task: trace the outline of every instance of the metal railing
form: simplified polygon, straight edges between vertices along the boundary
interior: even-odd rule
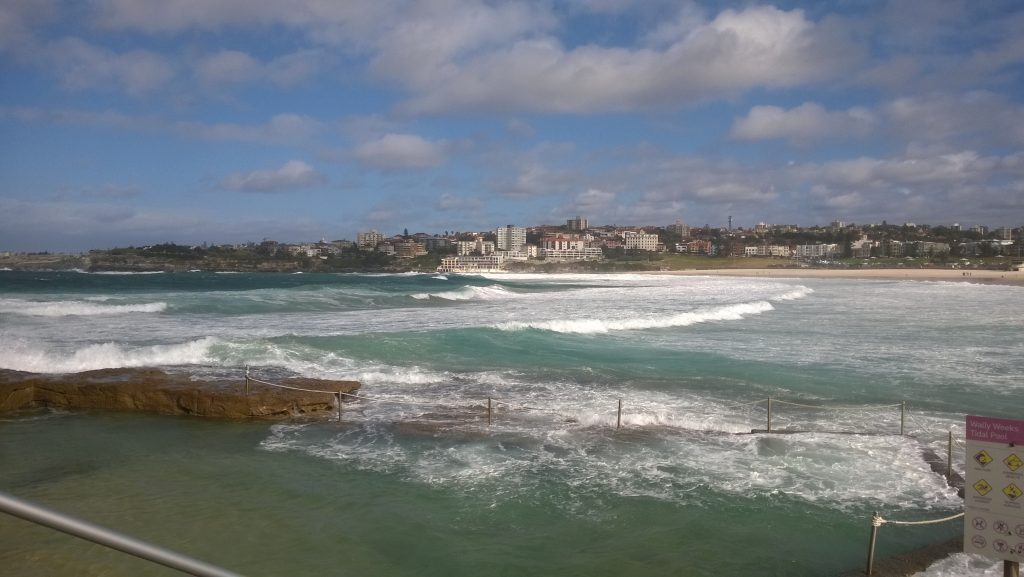
[[[241,575],[127,535],[85,521],[0,492],[0,512],[52,529],[185,573],[199,577],[241,577]]]
[[[751,433],[775,433],[811,432],[802,430],[781,430],[773,427],[773,418],[778,411],[778,405],[784,405],[812,411],[875,411],[899,409],[899,436],[906,435],[906,421],[908,414],[906,401],[891,404],[850,406],[834,405],[814,405],[781,400],[770,396],[765,399],[736,403],[727,406],[734,408],[766,405],[766,429],[752,429]],[[342,420],[343,397],[352,401],[433,407],[445,407],[438,403],[385,399],[340,391],[331,391],[291,386],[255,378],[251,375],[250,367],[245,365],[245,393],[248,397],[252,383],[287,390],[330,395],[335,398],[338,422]],[[486,421],[488,425],[492,424],[496,405],[513,410],[551,412],[557,413],[557,410],[516,404],[486,397]],[[621,429],[623,425],[624,405],[623,399],[617,399],[615,429]]]

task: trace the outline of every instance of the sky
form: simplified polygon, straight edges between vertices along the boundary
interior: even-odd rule
[[[438,233],[563,223],[579,214],[594,224],[724,226],[767,224],[896,223],[1024,226],[1024,4],[1018,0],[838,0],[831,2],[723,2],[595,0],[487,1],[479,0],[3,0],[0,4],[0,251],[69,251],[171,242],[182,244],[354,239],[359,231]]]

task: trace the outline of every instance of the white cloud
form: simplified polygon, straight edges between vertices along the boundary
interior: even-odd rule
[[[885,115],[887,127],[907,140],[925,142],[953,147],[961,146],[1024,145],[1024,105],[1009,101],[1006,97],[987,91],[972,91],[962,94],[935,93],[897,98],[883,105],[880,111]]]
[[[225,178],[221,183],[222,189],[244,192],[276,192],[309,188],[324,183],[327,179],[311,166],[301,160],[291,160],[278,169],[271,169],[257,170],[246,173],[234,173]]]
[[[536,130],[528,123],[520,119],[515,118],[507,120],[505,128],[510,134],[519,138],[530,138],[536,135]]]
[[[196,62],[194,74],[197,80],[205,86],[212,87],[262,81],[267,81],[280,86],[289,86],[297,84],[311,77],[318,72],[321,62],[321,52],[314,50],[305,50],[281,56],[266,63],[261,62],[247,53],[233,50],[226,50],[204,56]]]
[[[195,74],[198,80],[205,84],[237,83],[253,81],[262,75],[262,64],[248,54],[240,51],[226,50],[202,58],[196,65]]]
[[[437,208],[442,211],[472,211],[477,210],[483,207],[482,201],[476,198],[470,197],[464,197],[449,193],[442,193],[438,199]]]
[[[24,122],[43,122],[60,124],[123,128],[135,128],[148,127],[153,124],[147,119],[134,117],[118,112],[110,110],[102,111],[92,111],[73,109],[51,109],[35,107],[10,107],[0,106],[0,117],[13,119]]]
[[[316,136],[324,128],[320,122],[307,116],[288,113],[274,116],[264,124],[249,124],[227,123],[207,124],[192,122],[178,122],[168,128],[176,133],[184,137],[217,140],[274,143],[304,143]]]
[[[853,136],[862,136],[867,134],[875,125],[875,118],[872,112],[862,107],[856,107],[843,111],[829,112],[819,104],[808,102],[789,110],[774,106],[756,106],[751,109],[746,117],[735,119],[729,137],[738,140],[786,139],[794,142],[805,143],[822,139],[847,139]]]
[[[492,188],[496,189],[501,195],[516,197],[524,197],[553,195],[567,191],[575,182],[575,176],[572,171],[553,168],[550,168],[538,159],[530,159],[522,162],[518,168],[518,171],[510,181],[498,181],[492,184]]]
[[[44,58],[65,87],[72,90],[101,89],[116,86],[133,96],[140,96],[151,92],[165,85],[174,75],[172,67],[162,55],[143,50],[134,50],[118,53],[96,46],[77,38],[65,38],[48,45],[44,50]]]
[[[446,147],[444,142],[431,141],[414,134],[389,133],[360,145],[353,152],[355,159],[361,164],[368,167],[388,170],[395,169],[417,169],[430,168],[442,165],[446,162]]]
[[[0,197],[0,245],[12,250],[78,251],[93,248],[150,244],[164,242],[190,243],[215,242],[237,242],[247,239],[257,240],[264,236],[285,240],[308,240],[310,230],[325,230],[329,225],[309,219],[275,215],[271,217],[254,217],[241,211],[226,217],[205,213],[193,207],[161,209],[92,202],[22,200]]]
[[[245,29],[254,30],[270,30],[279,27],[303,34],[316,43],[365,48],[378,40],[382,28],[387,26],[409,9],[409,3],[402,0],[378,0],[374,2],[342,2],[327,0],[93,0],[93,24],[99,28],[161,34],[181,33],[190,30],[216,31]]]
[[[34,41],[32,26],[46,21],[52,18],[57,12],[53,0],[6,0],[0,4],[0,53],[7,51],[18,53],[30,49]]]
[[[884,159],[865,157],[848,160],[833,161],[814,167],[805,167],[806,177],[837,186],[852,186],[888,190],[904,186],[939,185],[952,186],[960,183],[988,179],[998,164],[998,159],[981,157],[975,151],[962,151],[954,153],[925,157],[900,157]]]
[[[577,212],[584,213],[595,213],[602,212],[609,208],[614,202],[616,198],[616,193],[591,188],[575,196],[573,207]]]
[[[134,185],[120,185],[108,183],[98,186],[84,188],[78,193],[83,197],[97,199],[123,199],[137,197],[142,194],[143,190],[141,187]]]
[[[51,109],[35,107],[0,107],[0,118],[11,118],[19,121],[92,126],[173,134],[185,138],[279,144],[303,144],[316,137],[324,128],[321,122],[307,116],[288,113],[273,116],[267,122],[254,124],[224,123],[209,124],[189,121],[169,122],[160,118],[148,116],[133,116],[112,110],[96,111],[73,109]]]
[[[405,83],[414,92],[403,108],[411,112],[447,112],[459,110],[521,110],[580,113],[677,107],[707,98],[734,95],[756,87],[785,88],[822,80],[840,73],[859,58],[859,50],[843,38],[836,27],[819,26],[806,19],[802,11],[784,11],[768,6],[737,11],[727,10],[661,49],[632,49],[584,45],[568,50],[551,38],[524,39],[501,48],[447,64],[441,74],[434,74],[429,84],[416,80]]]

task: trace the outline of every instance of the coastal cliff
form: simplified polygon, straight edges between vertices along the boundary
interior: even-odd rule
[[[258,384],[252,385],[247,396],[244,380],[197,380],[185,374],[171,374],[152,368],[124,369],[107,369],[69,374],[52,375],[0,370],[0,413],[37,407],[143,412],[174,415],[188,415],[231,419],[246,418],[281,418],[304,414],[323,413],[336,410],[334,392],[351,393],[359,388],[359,382],[300,378],[285,379],[281,384],[293,387],[325,391],[320,393],[280,389]]]

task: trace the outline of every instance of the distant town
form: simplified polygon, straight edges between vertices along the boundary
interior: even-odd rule
[[[1019,228],[920,224],[911,223],[859,225],[837,221],[825,226],[770,225],[762,223],[750,228],[728,227],[690,226],[679,221],[665,226],[593,226],[579,215],[562,224],[525,227],[510,224],[488,231],[386,234],[376,230],[360,232],[355,240],[329,240],[291,244],[269,239],[233,245],[180,245],[172,243],[91,251],[78,255],[0,252],[0,267],[13,269],[164,270],[319,271],[435,271],[441,273],[469,273],[511,271],[622,271],[741,266],[752,268],[824,266],[835,267],[918,267],[1019,269],[1024,258],[1024,227]]]

